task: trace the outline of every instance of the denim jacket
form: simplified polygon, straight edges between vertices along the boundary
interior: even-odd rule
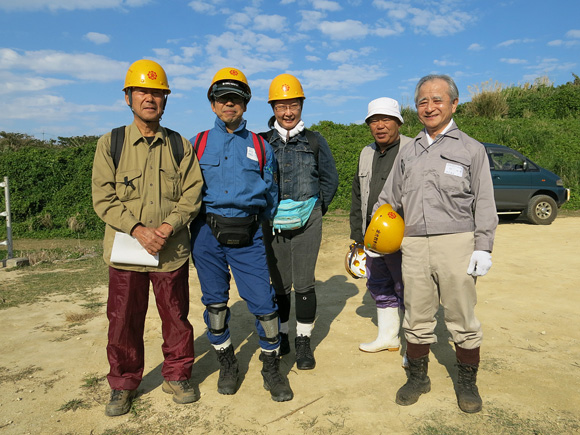
[[[328,144],[324,137],[317,132],[312,132],[317,135],[319,147],[317,164],[315,153],[309,145],[304,131],[293,137],[287,143],[282,140],[277,130],[273,129],[270,144],[274,151],[278,165],[278,180],[280,192],[279,196],[280,200],[289,199],[297,201],[303,201],[319,194],[319,199],[316,206],[321,206],[323,214],[326,212],[338,188],[338,175],[334,159]]]

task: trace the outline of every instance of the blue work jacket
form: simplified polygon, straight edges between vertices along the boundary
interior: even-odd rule
[[[258,215],[261,220],[268,220],[273,218],[278,202],[278,186],[275,176],[277,169],[275,155],[270,145],[264,140],[266,159],[261,173],[251,133],[246,127],[246,120],[242,121],[239,127],[232,133],[228,133],[224,122],[216,116],[215,127],[208,132],[207,144],[199,162],[204,180],[204,185],[202,189],[202,212],[217,214],[226,217],[244,217],[250,215]],[[194,136],[191,140],[196,141]]]

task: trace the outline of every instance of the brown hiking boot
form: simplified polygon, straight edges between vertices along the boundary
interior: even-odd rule
[[[116,390],[111,390],[110,401],[106,406],[105,411],[105,415],[111,417],[123,415],[129,412],[133,399],[136,395],[137,391],[135,390]]]
[[[409,373],[407,382],[399,389],[396,395],[396,403],[403,406],[407,406],[416,403],[421,394],[428,393],[431,388],[430,380],[427,375],[428,367],[428,355],[418,358],[408,358],[409,367],[408,369]]]
[[[165,380],[162,385],[162,391],[169,394],[173,394],[173,402],[180,404],[185,404],[189,403],[196,402],[200,397],[195,387],[191,383],[190,379],[185,379],[187,380],[170,381]]]
[[[478,365],[468,364],[458,362],[458,368],[459,368],[456,394],[459,408],[464,412],[469,413],[475,413],[481,411],[482,407],[482,400],[479,394],[476,384],[476,380],[478,369]]]

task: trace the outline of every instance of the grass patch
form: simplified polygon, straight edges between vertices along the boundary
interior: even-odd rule
[[[580,421],[577,416],[566,413],[557,414],[548,412],[536,414],[531,418],[518,414],[514,411],[484,406],[483,412],[475,414],[461,414],[462,418],[458,419],[455,413],[453,416],[442,413],[433,414],[425,417],[422,425],[411,433],[415,435],[445,435],[449,434],[460,435],[485,435],[489,434],[504,435],[547,435],[577,433],[580,429]],[[460,419],[459,423],[451,424],[447,422]]]
[[[97,316],[97,313],[95,312],[78,313],[68,312],[69,313],[65,313],[65,318],[66,322],[73,323],[71,324],[78,325],[84,323],[93,318]]]
[[[12,372],[9,368],[4,367],[0,367],[0,384],[7,382],[16,382],[20,381],[24,379],[32,378],[34,373],[42,370],[40,367],[30,366],[16,372]]]
[[[85,403],[85,401],[81,399],[72,399],[61,406],[58,410],[59,411],[67,412],[68,411],[75,411],[79,409],[85,409],[89,408],[89,405]]]
[[[108,282],[108,269],[100,257],[93,257],[72,262],[54,263],[43,263],[27,268],[25,272],[12,279],[2,279],[1,274],[6,272],[0,271],[0,309],[4,309],[46,300],[47,297],[54,295],[62,295],[83,294],[92,303],[96,302],[90,295],[90,290],[97,286],[104,285]]]
[[[86,375],[83,379],[83,381],[82,388],[89,389],[95,389],[101,386],[102,382],[107,378],[104,376],[100,376],[95,373],[94,373]]]

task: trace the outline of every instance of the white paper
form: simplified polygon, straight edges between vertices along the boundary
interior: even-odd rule
[[[138,241],[137,239],[125,233],[120,232],[116,232],[113,244],[110,261],[114,263],[149,266],[158,266],[159,262],[159,254],[152,255],[147,252]]]

